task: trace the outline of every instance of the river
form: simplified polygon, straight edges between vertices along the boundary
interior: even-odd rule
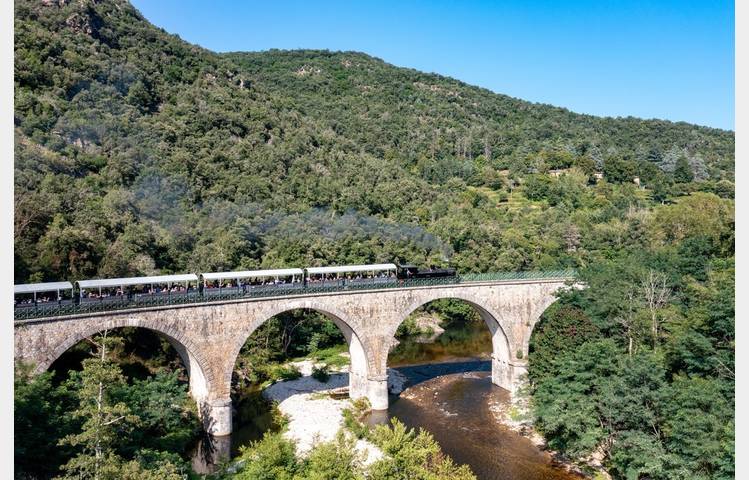
[[[568,480],[580,478],[555,463],[549,454],[540,450],[529,440],[499,423],[491,409],[509,403],[509,392],[490,383],[490,362],[458,362],[454,363],[426,365],[398,368],[412,382],[420,382],[406,389],[398,396],[392,397],[386,418],[396,417],[409,427],[423,428],[430,432],[441,446],[444,452],[452,457],[457,463],[468,464],[479,479],[486,480],[502,479],[513,480]],[[376,422],[384,421],[379,415]],[[431,374],[437,375],[425,381]],[[447,373],[455,370],[462,373]]]
[[[555,463],[549,454],[540,450],[526,438],[499,424],[491,410],[509,401],[509,393],[491,383],[489,357],[492,349],[488,330],[483,324],[456,331],[448,331],[433,343],[422,343],[415,340],[403,340],[389,355],[389,366],[395,368],[407,378],[404,391],[399,395],[391,395],[389,411],[372,415],[369,422],[376,423],[395,417],[410,427],[425,429],[431,433],[446,453],[459,463],[468,464],[480,480],[570,480],[580,478]],[[236,455],[242,446],[262,437],[262,432],[271,427],[271,418],[267,405],[256,390],[249,390],[238,403],[231,443],[232,456]]]

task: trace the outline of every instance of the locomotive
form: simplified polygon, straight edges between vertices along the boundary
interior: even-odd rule
[[[406,264],[408,265],[398,265],[397,274],[397,278],[405,280],[408,279],[434,278],[445,277],[452,277],[456,276],[456,269],[452,268],[438,268],[430,265],[428,268],[420,268],[414,265]]]

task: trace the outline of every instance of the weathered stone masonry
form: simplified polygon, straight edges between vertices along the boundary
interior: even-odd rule
[[[200,405],[207,429],[215,435],[225,435],[231,433],[231,376],[239,351],[249,336],[268,319],[282,312],[297,309],[310,309],[323,313],[340,327],[348,343],[351,356],[350,377],[350,394],[352,398],[367,397],[375,410],[388,407],[387,382],[387,355],[394,335],[401,322],[417,308],[433,300],[444,298],[460,299],[474,305],[493,334],[492,382],[514,393],[525,372],[530,335],[541,314],[555,299],[554,293],[565,284],[562,280],[534,280],[529,281],[466,283],[462,284],[385,290],[356,291],[259,299],[243,299],[192,305],[153,307],[134,310],[24,321],[15,323],[15,360],[32,364],[37,372],[43,372],[64,352],[81,340],[104,330],[130,326],[150,329],[163,335],[177,350],[188,369],[190,380],[190,393]]]

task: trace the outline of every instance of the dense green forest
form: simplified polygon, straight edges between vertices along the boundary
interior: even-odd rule
[[[629,244],[611,253],[610,257],[580,271],[580,279],[588,288],[564,293],[534,330],[529,358],[529,369],[535,425],[542,431],[550,447],[582,460],[596,453],[616,478],[639,479],[734,479],[735,365],[735,283],[733,204],[709,194],[696,193],[674,204],[657,208],[650,223],[633,219],[624,232]]]
[[[452,264],[464,271],[508,270],[587,265],[598,256],[597,228],[614,228],[621,215],[605,203],[630,203],[642,207],[699,189],[731,197],[733,190],[734,132],[656,120],[597,118],[503,96],[447,78],[395,67],[361,53],[316,51],[216,54],[189,44],[152,26],[126,1],[40,2],[20,1],[15,4],[15,282],[177,271],[401,260]],[[558,180],[546,178],[544,171],[572,167],[577,174]],[[603,214],[592,217],[573,214],[586,202],[593,202]],[[605,174],[606,185],[589,189],[589,176],[598,169]],[[649,190],[642,197],[631,182],[636,175]]]
[[[397,67],[358,52],[280,51],[217,54],[187,43],[148,23],[129,3],[119,0],[67,2],[18,0],[15,4],[15,238],[15,283],[88,277],[400,260],[451,265],[464,272],[576,267],[587,289],[568,292],[544,315],[531,340],[530,391],[535,422],[552,448],[580,461],[596,453],[617,479],[733,478],[734,457],[734,133],[682,123],[631,118],[600,118],[507,97],[445,77]],[[89,383],[104,377],[111,381],[111,415],[124,416],[131,440],[108,452],[114,465],[136,478],[167,478],[188,468],[180,457],[195,425],[184,384],[162,372],[140,379],[155,400],[150,408],[117,369],[92,358],[86,374],[76,372],[60,383],[47,376],[16,381],[16,428],[37,432],[16,448],[16,463],[31,472],[46,466],[32,459],[47,457],[57,466],[79,454],[64,472],[72,477],[87,468],[93,451],[86,442]],[[239,361],[237,374],[250,382],[274,376],[254,362]],[[241,358],[273,360],[302,351],[258,350],[249,342]],[[173,444],[143,445],[134,425],[145,431],[174,433]],[[320,329],[317,342],[334,344],[339,333]],[[66,441],[52,446],[40,439],[46,429]],[[158,402],[158,391],[170,392],[174,410]],[[295,317],[291,315],[265,327],[271,334]],[[338,456],[345,446],[331,445],[320,459]],[[282,455],[290,448],[278,437],[268,437]],[[290,470],[308,469],[281,455]]]

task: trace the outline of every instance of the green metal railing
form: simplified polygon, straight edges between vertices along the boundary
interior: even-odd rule
[[[530,280],[573,280],[576,276],[576,270],[558,270],[552,271],[501,272],[494,273],[464,274],[459,276],[373,282],[341,281],[325,284],[310,283],[305,287],[271,286],[242,289],[236,288],[230,291],[221,291],[202,294],[195,292],[184,294],[146,295],[125,299],[115,299],[85,300],[79,304],[68,303],[60,304],[41,304],[14,308],[14,321],[51,317],[173,305],[196,304],[242,299],[282,297],[363,290],[373,290],[394,289],[487,282],[506,282]]]

